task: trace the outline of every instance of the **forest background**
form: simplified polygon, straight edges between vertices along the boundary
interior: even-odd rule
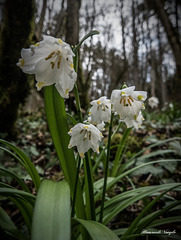
[[[0,7],[0,110],[0,132],[7,133],[10,137],[15,135],[15,123],[18,116],[18,108],[23,105],[29,96],[30,106],[25,109],[30,112],[34,109],[36,111],[39,100],[39,96],[35,90],[34,77],[25,75],[16,65],[20,56],[20,52],[21,48],[25,48],[38,41],[42,40],[43,35],[50,35],[56,37],[61,38],[71,45],[76,45],[85,34],[94,29],[98,30],[100,34],[91,38],[85,42],[80,51],[79,72],[77,81],[80,92],[80,98],[82,103],[82,107],[85,111],[88,109],[90,101],[104,95],[109,97],[112,90],[120,87],[121,83],[126,82],[128,86],[135,85],[137,90],[143,90],[148,91],[148,97],[154,96],[158,98],[160,103],[160,107],[163,107],[166,102],[180,101],[181,97],[180,91],[181,83],[181,42],[180,38],[181,32],[181,4],[179,0],[151,0],[115,0],[109,1],[99,0],[64,0],[60,1],[56,0],[43,0],[39,1],[29,0],[25,1],[19,0],[14,1],[6,0],[1,0]],[[66,103],[74,107],[73,100],[74,96]]]

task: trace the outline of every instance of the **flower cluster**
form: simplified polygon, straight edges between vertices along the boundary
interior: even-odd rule
[[[152,96],[152,98],[151,96],[148,100],[148,105],[152,108],[157,108],[159,103],[159,101],[157,97]]]
[[[143,120],[144,120],[142,115],[141,110],[145,108],[143,102],[146,100],[147,96],[147,92],[143,91],[134,91],[135,87],[136,86],[132,86],[132,87],[123,88],[122,90],[113,90],[112,94],[111,95],[111,102],[113,107],[113,111],[117,113],[118,113],[119,116],[121,121],[124,121],[128,128],[133,127],[137,128],[141,125]]]
[[[110,100],[104,96],[91,102],[92,107],[90,109],[87,124],[81,123],[76,124],[68,133],[71,137],[69,145],[69,148],[76,146],[81,157],[83,158],[85,153],[91,148],[93,151],[99,153],[99,143],[102,139],[103,135],[100,131],[104,130],[105,123],[110,123],[112,112],[119,114],[120,121],[124,121],[128,128],[132,127],[137,128],[141,126],[143,119],[141,111],[144,107],[144,102],[147,97],[147,92],[141,91],[135,91],[135,86],[123,88],[122,90],[113,90]],[[69,98],[69,92],[73,89],[77,76],[73,64],[73,60],[74,54],[69,45],[60,39],[48,36],[44,36],[44,40],[33,45],[31,45],[29,49],[22,49],[21,54],[21,58],[17,64],[25,73],[31,74],[35,74],[37,91],[43,87],[54,84],[60,95],[64,98]]]
[[[71,137],[70,142],[68,147],[70,148],[76,146],[78,146],[77,147],[79,154],[82,158],[84,157],[84,153],[88,151],[91,147],[93,151],[99,153],[99,143],[102,139],[103,136],[101,132],[95,126],[91,124],[89,125],[81,123],[77,123],[73,128],[72,127],[68,133]]]

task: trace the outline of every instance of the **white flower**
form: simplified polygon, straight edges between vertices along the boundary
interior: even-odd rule
[[[64,42],[60,39],[49,36],[44,36],[43,41],[39,42],[34,45],[31,45],[30,48],[21,50],[21,58],[17,64],[22,70],[24,72],[28,74],[34,74],[37,81],[36,87],[38,91],[44,86],[48,86],[54,84],[58,91],[61,96],[65,98],[69,98],[69,92],[73,89],[77,76],[76,72],[74,71],[73,62],[73,58],[74,54],[68,44]]]
[[[96,125],[96,126],[100,131],[104,131],[105,129],[105,124],[102,120],[102,122]]]
[[[157,97],[152,96],[152,98],[151,96],[148,100],[148,105],[152,108],[157,108],[159,103],[159,101]]]
[[[113,90],[113,91],[111,95],[111,101],[113,108],[114,111],[118,113],[121,120],[130,119],[128,120],[133,120],[137,119],[141,109],[144,109],[144,105],[143,100],[144,102],[147,97],[147,92],[143,91],[134,91],[135,87],[136,86],[132,86],[132,87],[125,88],[121,90]]]
[[[81,157],[82,158],[84,157],[84,153],[88,151],[91,147],[93,150],[93,151],[99,153],[99,143],[102,139],[103,135],[102,134],[96,127],[91,124],[89,125],[81,123],[77,123],[73,128],[72,127],[68,133],[71,137],[70,142],[68,147],[70,148],[76,146]]]
[[[137,129],[140,127],[141,127],[142,122],[144,119],[142,115],[141,111],[140,111],[137,117],[134,118],[136,119],[132,120],[127,117],[123,120],[121,121],[124,121],[127,127],[129,128],[133,127]]]
[[[111,114],[111,101],[104,96],[100,98],[96,100],[95,100],[90,103],[92,106],[89,112],[89,114],[91,117],[91,122],[95,125],[96,125],[103,122],[110,122]]]

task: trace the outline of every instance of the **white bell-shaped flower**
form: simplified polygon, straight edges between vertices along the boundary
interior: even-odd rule
[[[68,147],[71,148],[75,146],[77,147],[79,154],[81,157],[82,158],[84,157],[84,153],[86,153],[90,148],[95,152],[99,153],[99,143],[102,139],[103,135],[102,134],[94,125],[90,124],[91,125],[81,123],[77,123],[73,128],[72,127],[68,133],[71,137],[70,142]]]
[[[152,96],[152,98],[151,96],[148,100],[148,105],[152,108],[157,108],[159,103],[159,101],[157,97]]]
[[[111,114],[111,101],[104,96],[96,100],[94,100],[90,103],[92,106],[89,112],[89,116],[91,116],[91,120],[92,124],[96,125],[101,123],[104,122],[110,122]]]
[[[129,119],[127,116],[124,120],[121,121],[124,121],[127,127],[129,128],[134,127],[136,129],[138,129],[140,126],[141,128],[142,122],[144,119],[142,114],[141,111],[140,111],[137,117],[135,117],[134,121],[133,119]]]
[[[64,98],[69,98],[69,92],[73,89],[77,76],[73,66],[73,58],[74,54],[69,45],[60,39],[49,36],[44,36],[43,41],[39,42],[34,45],[31,45],[30,48],[21,50],[21,58],[17,64],[22,70],[24,72],[28,74],[34,74],[37,82],[36,86],[38,91],[44,86],[48,86],[54,84],[58,91],[60,95]]]
[[[144,102],[147,97],[147,92],[143,91],[134,91],[135,87],[136,86],[131,86],[133,87],[128,87],[121,90],[113,90],[113,91],[111,95],[111,103],[113,107],[113,111],[117,112],[118,113],[121,120],[127,119],[132,120],[138,119],[137,118],[141,109],[144,109],[144,105],[143,100]]]

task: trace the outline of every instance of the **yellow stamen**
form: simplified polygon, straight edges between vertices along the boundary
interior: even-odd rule
[[[123,100],[124,106],[125,108],[126,105],[126,99]]]
[[[72,131],[72,129],[70,129],[68,133],[71,133]]]
[[[91,132],[89,132],[89,140],[91,140]]]
[[[63,42],[60,38],[59,38],[58,40],[61,45]]]
[[[39,46],[40,44],[41,43],[38,43],[34,44],[34,46]]]
[[[137,119],[137,115],[134,115],[134,119],[136,120]]]
[[[130,96],[128,97],[130,98],[132,102],[134,102],[133,98]]]
[[[60,68],[61,58],[63,57],[59,56],[58,62],[57,65],[58,70]]]
[[[97,149],[97,153],[99,153],[99,146]]]
[[[74,67],[73,62],[72,64],[71,62],[70,66],[73,70]]]
[[[52,58],[52,57],[55,53],[55,51],[51,53],[48,55],[49,56],[44,59],[47,60],[51,58]]]
[[[101,132],[100,135],[101,136],[103,136]]]
[[[23,67],[25,63],[25,62],[24,58],[23,58],[19,60],[21,66]]]
[[[44,82],[38,82],[37,85],[38,88],[42,88],[42,87],[44,84]]]
[[[97,101],[97,104],[101,104],[101,101]]]
[[[142,95],[138,95],[137,99],[138,97],[138,100],[142,100],[144,97]]]
[[[128,102],[131,107],[132,105],[130,99],[127,99]]]
[[[122,91],[121,94],[121,95],[125,95],[126,93]]]
[[[52,70],[54,68],[55,64],[55,62],[50,62]]]
[[[83,128],[80,132],[80,135],[84,130]]]
[[[89,127],[88,126],[84,126],[84,129],[88,129]]]
[[[91,115],[91,112],[89,112],[89,115]]]

